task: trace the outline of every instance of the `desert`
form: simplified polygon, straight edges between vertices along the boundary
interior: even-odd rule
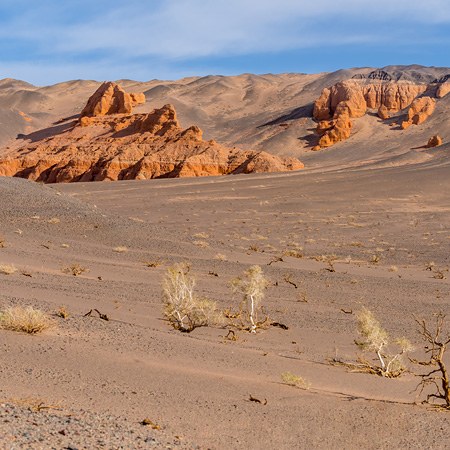
[[[436,321],[449,312],[450,166],[450,96],[445,92],[450,67],[390,66],[379,68],[348,69],[330,73],[191,77],[173,81],[137,82],[123,79],[110,84],[79,80],[41,87],[13,79],[0,80],[0,140],[0,242],[2,342],[0,448],[374,448],[448,448],[450,417],[442,385],[427,384],[423,392],[417,389],[427,368],[413,362],[427,358],[421,319],[434,332]],[[390,338],[390,348],[396,348],[396,338],[405,338],[412,344],[394,352],[405,360],[398,372],[382,367],[375,351],[355,344],[365,338],[362,311],[370,311]],[[204,308],[189,316],[189,325],[166,308],[174,280],[194,289]],[[49,328],[16,332],[5,326],[6,312],[15,307],[32,307],[45,313]],[[260,321],[249,321],[247,288],[255,267],[259,267]],[[441,338],[450,335],[450,317],[443,319]],[[213,301],[217,321],[206,314]],[[450,370],[449,351],[441,361]]]

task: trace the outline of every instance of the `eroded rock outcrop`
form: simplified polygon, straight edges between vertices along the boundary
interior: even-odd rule
[[[406,82],[386,82],[382,76],[379,82],[369,82],[359,79],[353,79],[337,83],[330,88],[325,88],[314,104],[313,118],[318,121],[317,132],[321,137],[313,150],[329,147],[338,142],[350,138],[352,124],[351,120],[364,116],[368,110],[375,110],[382,120],[390,119],[391,115],[411,106],[407,117],[405,128],[411,124],[420,124],[433,112],[435,103],[434,99],[427,97],[418,98],[427,90],[427,85],[423,85]]]
[[[407,128],[412,124],[419,125],[427,120],[427,119],[434,111],[436,103],[436,100],[430,97],[426,96],[427,97],[416,98],[412,103],[407,113],[407,120],[402,122],[401,126],[403,130]]]
[[[127,93],[117,84],[113,82],[104,82],[90,98],[81,113],[81,118],[86,117],[94,117],[115,114],[131,114],[134,106],[145,103],[145,95],[142,93]]]
[[[446,96],[450,91],[450,81],[448,81],[439,85],[439,86],[436,93],[436,97],[438,98],[442,98]]]
[[[443,144],[443,139],[438,135],[434,135],[429,139],[427,145],[424,147],[429,148],[433,148],[439,146]]]
[[[130,114],[126,113],[135,100],[114,83],[102,85],[89,100],[80,120],[66,123],[66,131],[55,130],[51,137],[44,137],[9,151],[7,155],[0,157],[0,175],[15,176],[51,183],[60,182],[142,179],[165,177],[183,177],[297,170],[303,168],[303,164],[295,158],[281,158],[262,151],[245,151],[227,148],[213,141],[203,141],[201,128],[193,126],[184,130],[180,127],[174,107],[169,104],[145,114]]]

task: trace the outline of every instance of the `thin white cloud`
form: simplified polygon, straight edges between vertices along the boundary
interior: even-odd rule
[[[433,33],[434,29],[443,30],[442,25],[450,24],[450,0],[294,0],[38,0],[0,0],[0,75],[26,79],[41,84],[75,78],[117,79],[131,76],[136,79],[166,78],[213,73],[227,73],[223,67],[215,71],[214,62],[228,57],[311,48],[317,49],[356,44],[371,44],[388,49],[397,46],[429,43],[442,49],[448,48],[450,32]]]
[[[276,0],[185,0],[145,1],[129,0],[125,2],[97,0],[98,8],[93,11],[86,0],[77,2],[41,0],[35,7],[19,0],[28,5],[21,15],[2,28],[0,36],[28,40],[43,54],[86,54],[90,52],[109,52],[129,57],[146,56],[157,56],[166,59],[232,55],[272,51],[280,51],[322,45],[335,45],[353,42],[368,42],[392,38],[380,36],[379,27],[387,23],[393,24],[391,33],[395,35],[397,27],[403,30],[395,39],[400,39],[410,23],[430,25],[450,22],[450,2],[446,0],[417,1],[413,0],[369,0]],[[409,26],[410,35],[414,35],[414,27]],[[80,9],[74,9],[74,4],[78,4]]]

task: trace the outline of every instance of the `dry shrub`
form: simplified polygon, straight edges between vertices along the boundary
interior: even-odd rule
[[[63,272],[67,274],[70,274],[74,276],[78,276],[88,271],[88,269],[76,263],[77,264],[72,264],[72,265],[62,269]]]
[[[311,387],[311,383],[307,381],[302,377],[294,374],[290,372],[285,372],[281,374],[281,378],[284,384],[302,389],[308,389]]]
[[[184,332],[189,332],[198,327],[220,324],[221,318],[221,314],[218,310],[215,302],[205,298],[197,297],[194,292],[195,284],[195,278],[190,275],[190,265],[181,263],[168,268],[162,284],[163,290],[164,314],[174,328]]]
[[[390,341],[389,335],[382,327],[371,311],[364,308],[357,314],[358,330],[364,340],[355,342],[363,351],[371,351],[375,353],[379,361],[379,365],[375,365],[361,358],[359,361],[359,365],[363,371],[391,378],[400,376],[406,369],[401,355],[413,350],[411,343],[405,338],[401,338],[395,339],[393,345]],[[388,351],[395,346],[397,351],[393,353]],[[358,365],[355,365],[354,369],[358,370]]]
[[[268,285],[268,280],[266,279],[260,266],[254,265],[244,272],[243,276],[232,280],[231,284],[234,291],[242,294],[243,298],[239,313],[234,314],[228,313],[227,315],[229,319],[237,319],[241,322],[230,324],[242,329],[246,329],[255,334],[257,329],[268,323],[267,315],[264,320],[258,322],[258,313],[262,311],[261,302],[264,297],[264,292]]]
[[[56,310],[56,315],[61,318],[66,319],[69,317],[69,313],[67,308],[65,307],[67,306],[61,305],[57,311]]]
[[[427,372],[419,375],[422,379],[417,387],[420,395],[428,385],[434,388],[434,393],[428,394],[425,402],[429,404],[431,400],[437,400],[442,402],[433,406],[450,411],[450,370],[443,359],[448,345],[450,345],[450,332],[444,333],[443,328],[446,316],[441,312],[436,315],[436,321],[434,329],[429,326],[424,319],[415,319],[419,327],[419,333],[425,343],[425,352],[430,358],[426,361],[411,360],[416,364],[430,368]]]
[[[47,222],[51,224],[56,224],[60,223],[60,219],[56,217],[52,217],[54,218],[50,218]]]
[[[52,321],[46,313],[30,306],[26,307],[17,306],[8,308],[1,312],[0,313],[0,324],[1,328],[12,331],[25,332],[31,334],[35,334],[43,331],[49,328],[53,325]]]
[[[6,264],[2,264],[1,266],[0,264],[0,273],[6,275],[10,275],[16,272],[17,272],[17,268],[14,265],[10,264],[11,265]]]

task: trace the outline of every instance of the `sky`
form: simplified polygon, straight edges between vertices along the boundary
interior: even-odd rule
[[[354,67],[382,67],[387,65],[416,64],[431,66],[450,66],[450,0],[174,0],[0,0],[0,78],[18,78],[41,86],[74,79],[116,80],[131,79],[142,81],[214,74],[231,75],[245,73],[280,73],[291,72],[314,73]]]

